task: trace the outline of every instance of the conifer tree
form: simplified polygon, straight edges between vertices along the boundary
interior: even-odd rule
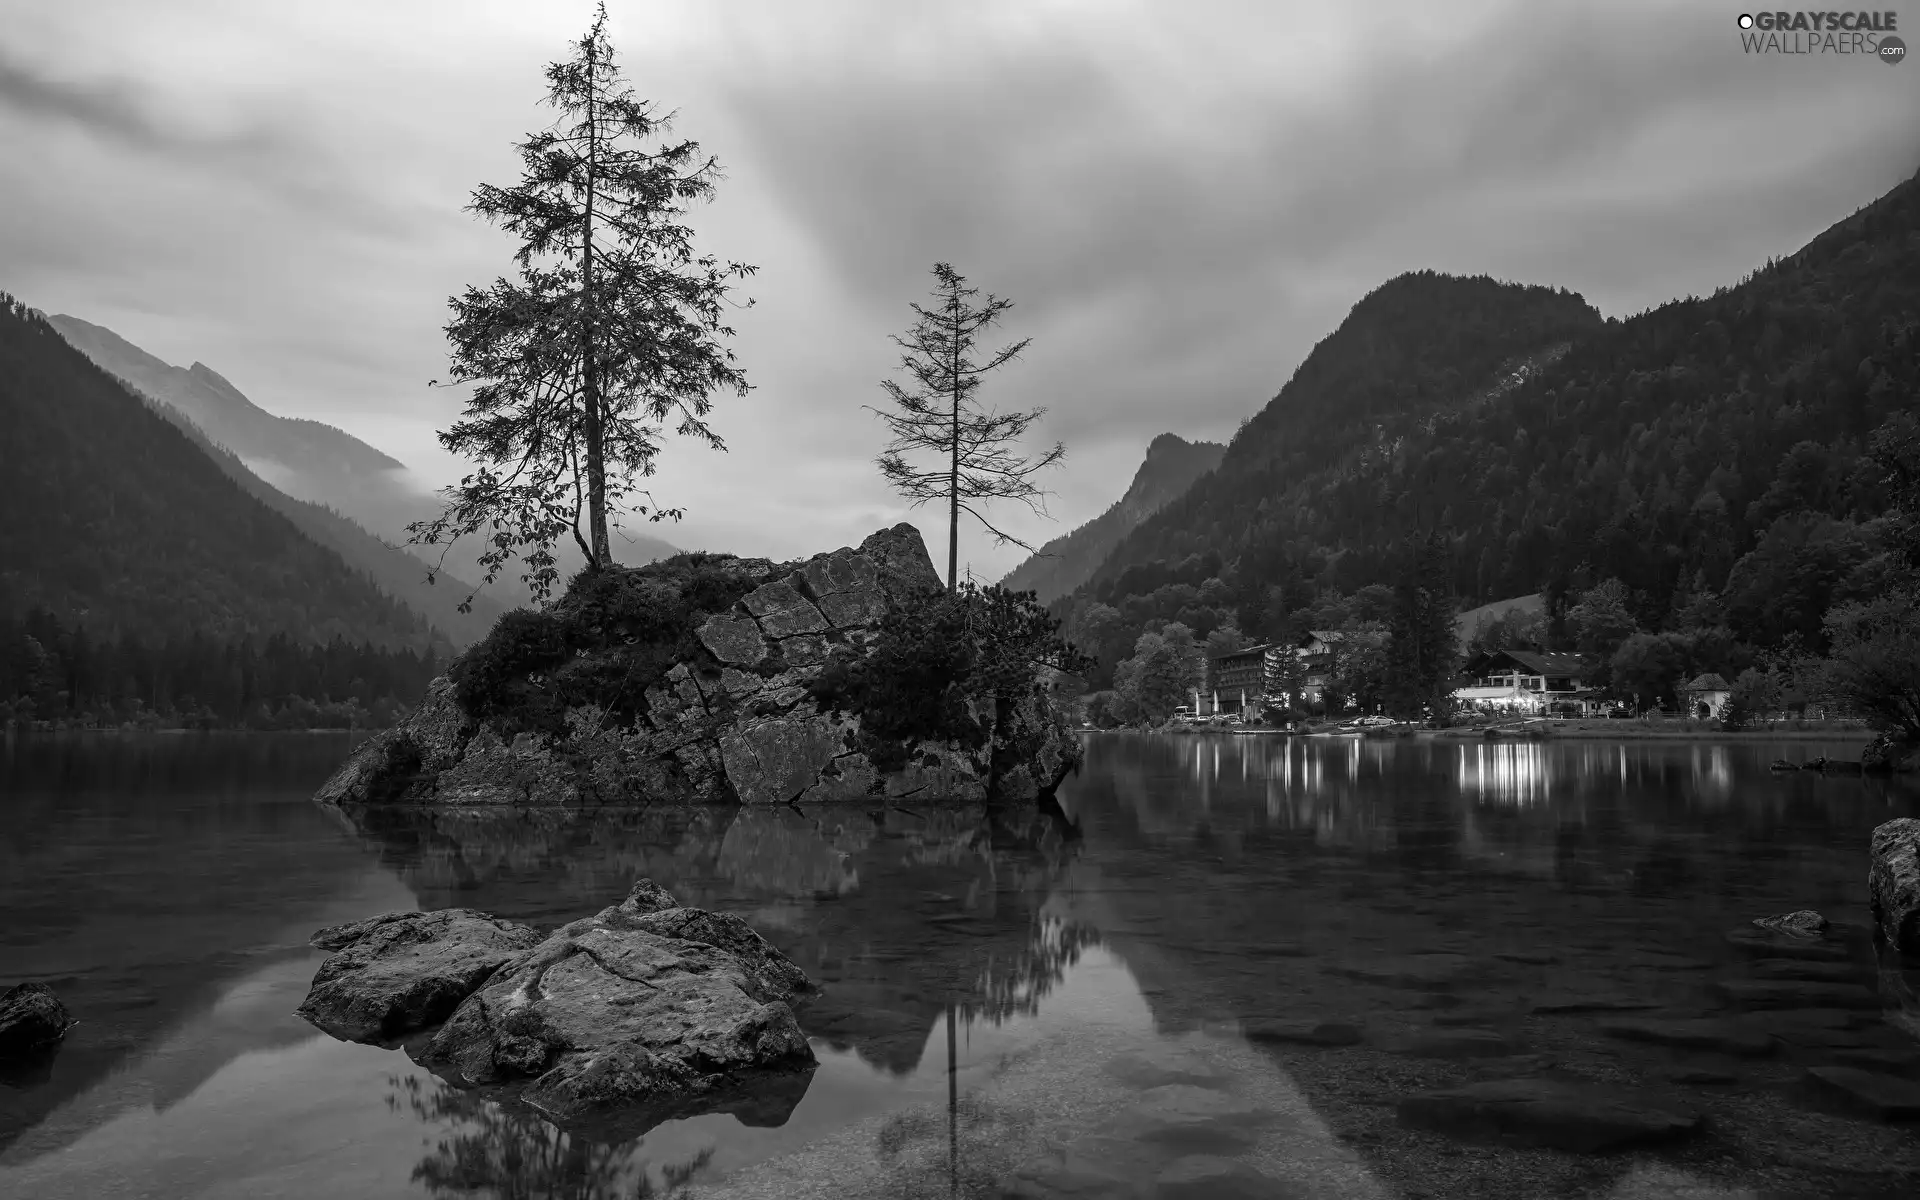
[[[658,114],[629,87],[616,67],[604,4],[568,59],[547,67],[548,104],[560,113],[554,125],[518,144],[524,175],[514,188],[480,185],[467,208],[519,238],[517,282],[502,278],[451,299],[452,383],[475,385],[462,419],[438,435],[447,449],[482,464],[445,493],[450,501],[440,517],[411,525],[412,542],[433,545],[485,530],[484,581],[490,583],[508,560],[521,557],[536,599],[549,595],[557,574],[552,546],[570,532],[592,571],[612,564],[609,529],[623,510],[657,521],[681,516],[681,510],[657,508],[634,481],[653,474],[665,427],[722,451],[725,444],[706,422],[712,393],[726,388],[744,396],[749,384],[720,340],[734,332],[722,322],[733,280],[752,275],[756,268],[696,253],[684,218],[688,203],[712,198],[719,167],[694,141],[665,141],[672,114]]]
[[[993,525],[980,510],[985,501],[1016,499],[1042,514],[1044,493],[1032,476],[1064,459],[1064,447],[1058,443],[1037,457],[1022,456],[1012,446],[1047,410],[998,413],[984,407],[975,396],[986,373],[1014,359],[1031,341],[1025,338],[978,361],[974,358],[976,337],[1013,305],[1011,301],[990,295],[977,307],[970,299],[979,293],[947,263],[936,263],[935,307],[911,306],[919,318],[907,335],[892,338],[904,351],[900,364],[916,385],[910,390],[894,380],[882,381],[896,411],[875,410],[887,424],[894,438],[876,461],[885,479],[915,506],[945,499],[949,514],[948,591],[958,589],[958,527],[962,511],[974,517],[999,544],[1013,544],[1032,552],[1033,546]],[[936,454],[934,464],[922,470],[907,458],[916,451]]]

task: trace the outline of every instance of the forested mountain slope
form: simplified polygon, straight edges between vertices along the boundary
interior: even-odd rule
[[[1831,228],[1801,250],[1708,297],[1680,300],[1627,319],[1601,320],[1569,294],[1425,274],[1399,277],[1367,296],[1230,445],[1220,467],[1125,538],[1082,591],[1055,608],[1076,621],[1101,600],[1117,612],[1106,638],[1116,646],[1152,619],[1180,620],[1201,631],[1236,617],[1249,633],[1276,634],[1318,597],[1394,581],[1411,536],[1438,531],[1448,538],[1450,579],[1463,607],[1541,589],[1555,607],[1571,592],[1611,577],[1624,581],[1640,628],[1656,629],[1705,594],[1735,636],[1764,647],[1793,634],[1817,642],[1821,617],[1836,596],[1869,588],[1887,497],[1862,451],[1873,429],[1920,399],[1920,176]]]
[[[7,297],[0,301],[0,513],[0,607],[19,615],[37,606],[84,625],[96,638],[129,634],[148,639],[185,639],[196,635],[220,641],[279,633],[308,643],[365,642],[379,648],[447,648],[423,620],[241,488],[193,441],[66,341],[44,318]]]
[[[1049,602],[1084,583],[1125,535],[1143,520],[1186,491],[1195,480],[1218,465],[1226,447],[1212,442],[1188,442],[1172,433],[1162,433],[1149,444],[1144,460],[1123,497],[1094,519],[1047,543],[999,582],[1011,591],[1034,590],[1042,603]]]
[[[212,441],[182,412],[166,404],[151,401],[152,410],[182,430],[230,478],[256,500],[284,516],[313,541],[334,550],[352,568],[365,573],[383,592],[407,605],[449,639],[457,649],[484,638],[505,607],[487,593],[475,594],[472,584],[442,572],[434,583],[427,583],[428,568],[419,557],[381,540],[338,512],[324,506],[288,496],[255,475],[237,455]],[[472,595],[469,612],[459,612],[459,605]]]

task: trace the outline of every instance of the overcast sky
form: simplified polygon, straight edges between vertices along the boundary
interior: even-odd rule
[[[856,541],[879,526],[914,518],[944,560],[944,520],[893,499],[870,465],[885,436],[869,411],[936,259],[1015,302],[1004,335],[1034,340],[986,394],[1003,407],[1048,407],[1043,436],[1069,445],[1048,521],[1002,514],[1035,542],[1065,531],[1116,500],[1154,434],[1226,440],[1366,291],[1401,271],[1429,268],[1569,287],[1612,316],[1731,282],[1874,198],[1920,166],[1920,63],[1820,56],[1751,58],[1740,51],[1734,3],[1386,2],[990,0],[612,0],[613,39],[629,78],[720,160],[729,178],[696,218],[705,249],[760,266],[734,343],[756,391],[722,399],[715,421],[730,453],[671,443],[654,492],[690,516],[662,533],[678,545],[786,557]],[[424,384],[445,374],[446,297],[511,270],[509,241],[461,209],[475,184],[516,179],[513,143],[546,123],[541,72],[591,20],[590,0],[325,0],[0,0],[0,286],[33,306],[101,323],[172,363],[207,362],[268,410],[329,421],[396,456],[437,486],[461,469],[433,440],[459,403]],[[991,579],[1024,556],[963,533],[962,559]],[[1900,31],[1920,43],[1920,6]]]

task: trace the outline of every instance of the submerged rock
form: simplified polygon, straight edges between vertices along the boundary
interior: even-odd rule
[[[1591,1153],[1670,1141],[1695,1132],[1702,1125],[1699,1116],[1659,1099],[1633,1091],[1594,1084],[1574,1083],[1535,1077],[1495,1080],[1409,1096],[1399,1103],[1397,1113],[1402,1124],[1463,1137],[1496,1139],[1580,1153]]]
[[[1820,937],[1810,938],[1747,927],[1729,931],[1726,937],[1729,944],[1745,953],[1765,958],[1786,958],[1812,961],[1845,962],[1850,957],[1844,946]]]
[[[564,926],[528,951],[509,960],[460,1006],[430,1040],[409,1050],[415,1060],[461,1087],[511,1088],[513,1099],[564,1126],[642,1128],[670,1118],[751,1104],[758,1091],[804,1092],[796,1077],[814,1066],[814,1056],[789,1003],[815,990],[801,971],[737,917],[678,907],[664,891],[643,880],[625,902]]]
[[[76,1022],[55,994],[43,984],[29,982],[17,985],[0,994],[0,1064],[25,1061],[45,1054],[56,1046]]]
[[[388,1043],[442,1022],[507,960],[539,943],[541,935],[534,929],[466,908],[424,912],[392,912],[363,921],[319,930],[310,939],[314,947],[334,952],[318,969],[307,997],[296,1013],[342,1041]]]
[[[1829,922],[1819,913],[1812,910],[1800,910],[1794,912],[1755,919],[1753,925],[1771,932],[1787,936],[1806,938],[1817,938],[1826,931]]]
[[[1026,801],[1050,792],[1080,761],[1082,751],[1037,676],[1017,697],[974,700],[936,736],[871,734],[857,708],[844,707],[832,688],[884,643],[885,621],[940,593],[942,586],[916,529],[904,524],[874,534],[861,544],[788,564],[722,555],[684,555],[651,565],[580,576],[551,610],[511,612],[431,686],[421,704],[398,725],[363,742],[315,797],[329,804],[546,805],[742,803],[763,806],[840,800],[886,802],[917,794],[926,799]]]
[[[1217,1089],[1227,1086],[1230,1076],[1194,1050],[1162,1046],[1150,1046],[1140,1050],[1117,1055],[1105,1064],[1104,1071],[1111,1076],[1135,1087],[1145,1089],[1178,1084]]]
[[[1871,909],[1881,935],[1887,945],[1903,953],[1920,955],[1920,819],[1900,818],[1878,825],[1872,834],[1869,885]]]
[[[1276,1114],[1249,1101],[1217,1090],[1181,1084],[1169,1084],[1143,1091],[1129,1107],[1103,1123],[1095,1134],[1137,1144],[1153,1144],[1178,1154],[1231,1154],[1241,1152],[1258,1142],[1261,1130],[1275,1122]]]

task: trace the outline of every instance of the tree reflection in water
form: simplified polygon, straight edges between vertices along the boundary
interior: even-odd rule
[[[411,1180],[436,1197],[494,1197],[498,1200],[664,1200],[684,1194],[686,1185],[709,1163],[715,1150],[710,1146],[685,1161],[651,1167],[639,1153],[640,1138],[621,1143],[600,1143],[562,1131],[533,1115],[515,1112],[478,1095],[453,1088],[441,1080],[391,1076],[387,1106],[445,1131],[411,1172]]]

